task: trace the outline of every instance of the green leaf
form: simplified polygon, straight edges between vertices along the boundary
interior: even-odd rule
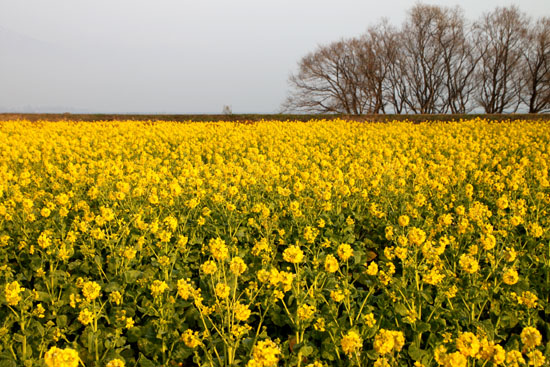
[[[130,270],[124,273],[125,281],[127,284],[131,283],[135,283],[138,278],[141,274],[142,272],[138,270]]]
[[[354,265],[356,265],[364,262],[363,259],[365,256],[365,255],[364,251],[360,250],[356,250],[355,252],[354,250]]]
[[[494,339],[494,335],[495,329],[493,324],[491,320],[489,318],[478,323],[478,327],[484,330],[486,335],[492,340]]]
[[[156,366],[155,363],[148,359],[142,354],[140,354],[139,361],[139,366],[142,367],[154,367]]]
[[[331,339],[327,338],[323,340],[321,348],[321,358],[322,358],[326,360],[333,361],[336,359],[336,355],[334,345]]]
[[[367,356],[370,360],[374,360],[378,359],[378,353],[374,350],[369,350],[366,354]]]
[[[17,367],[17,365],[15,361],[6,359],[0,359],[0,367]]]
[[[402,316],[407,316],[408,314],[408,310],[405,305],[401,303],[397,303],[394,307],[394,311],[398,314]]]
[[[73,271],[75,269],[79,269],[81,267],[82,263],[82,261],[80,260],[73,260],[75,261],[71,261],[68,265],[68,269],[69,271]]]
[[[431,325],[428,323],[421,321],[417,321],[416,324],[416,328],[417,332],[421,333],[432,330],[431,329]]]
[[[513,328],[519,321],[515,314],[513,312],[507,311],[502,314],[501,321],[501,325],[502,327]]]
[[[414,361],[418,361],[422,359],[426,353],[426,351],[420,349],[416,344],[417,343],[414,343],[410,345],[408,349],[408,354]]]
[[[422,294],[421,295],[428,304],[433,304],[433,299],[432,295],[427,292],[428,291],[424,291],[420,293]]]
[[[68,319],[66,315],[59,315],[57,318],[57,326],[60,328],[64,328],[67,324]]]
[[[239,239],[242,239],[245,235],[245,230],[242,228],[238,230],[235,236]]]
[[[14,334],[13,334],[12,338],[16,341],[20,343],[22,343],[24,339],[24,336],[21,334],[16,333]]]
[[[142,328],[139,326],[134,326],[133,328],[129,329],[127,333],[128,341],[130,343],[135,343],[138,339],[142,337],[143,333],[142,332]]]
[[[310,355],[314,352],[314,348],[310,345],[306,345],[308,344],[304,345],[300,348],[300,353],[301,351],[302,356],[306,357]]]
[[[345,243],[352,244],[355,242],[355,236],[352,234],[345,236],[344,241]]]
[[[37,333],[41,336],[44,336],[45,334],[45,330],[43,325],[39,322],[36,322],[32,324],[36,329]]]
[[[104,290],[109,293],[112,292],[116,291],[120,291],[121,287],[119,283],[115,282],[110,282],[105,286]]]
[[[323,349],[322,354],[321,352],[321,357],[326,360],[333,361],[335,360],[335,358],[333,354],[327,350]]]
[[[32,346],[31,344],[27,344],[26,354],[25,358],[26,356],[27,359],[32,357],[33,349],[32,351]]]

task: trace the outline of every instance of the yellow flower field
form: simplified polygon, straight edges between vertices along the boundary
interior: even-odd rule
[[[262,121],[257,123],[79,122],[0,121],[0,366],[92,367],[153,366],[391,366],[547,366],[550,358],[550,179],[550,124],[541,121],[493,122],[478,119],[460,122],[371,124],[339,120],[300,122]]]

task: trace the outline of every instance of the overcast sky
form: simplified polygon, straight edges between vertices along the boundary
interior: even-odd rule
[[[234,113],[273,113],[278,111],[288,89],[287,80],[300,58],[322,44],[363,33],[369,25],[376,23],[384,17],[398,26],[416,1],[318,0],[236,0],[0,0],[0,111],[139,113],[221,113],[224,105],[230,105]],[[473,20],[498,6],[517,4],[521,10],[533,17],[550,15],[550,0],[497,1],[491,0],[437,0],[424,3],[452,6],[460,4],[468,18]]]

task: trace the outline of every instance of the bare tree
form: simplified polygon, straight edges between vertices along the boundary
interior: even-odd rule
[[[465,18],[461,8],[456,7],[454,8],[442,8],[440,14],[440,19],[438,22],[437,43],[442,53],[442,59],[444,67],[444,79],[443,83],[445,91],[445,98],[443,112],[460,113],[468,113],[473,107],[470,102],[471,94],[475,87],[473,80],[474,73],[479,57],[474,54],[473,46],[469,37]]]
[[[231,115],[233,114],[232,109],[230,105],[224,105],[222,109],[222,114],[225,115]]]
[[[300,60],[298,71],[289,78],[291,93],[283,105],[286,110],[315,112],[356,114],[393,112],[432,113],[466,113],[480,106],[487,113],[515,112],[522,104],[532,113],[550,111],[550,18],[542,18],[532,26],[528,18],[515,7],[499,8],[487,13],[470,27],[461,9],[421,4],[417,4],[410,11],[400,30],[384,21],[372,27],[361,37],[343,40],[320,47]]]
[[[376,52],[375,45],[369,37],[363,37],[351,39],[347,41],[350,64],[348,78],[353,81],[350,85],[352,87],[350,95],[353,101],[351,113],[357,114],[366,113],[378,113],[383,111],[384,107],[384,102],[382,96],[382,81],[384,77],[384,68],[380,59]]]
[[[354,45],[351,41],[342,40],[326,46],[319,46],[317,50],[300,59],[298,72],[290,76],[289,83],[292,89],[291,93],[283,105],[284,110],[295,110],[312,112],[360,114],[364,111],[361,101],[361,91],[359,87],[361,75],[358,69],[360,63],[355,56]]]
[[[417,4],[410,11],[401,31],[402,57],[403,62],[399,63],[401,76],[406,82],[408,90],[405,100],[408,110],[417,113],[433,113],[442,112],[444,105],[443,96],[445,71],[443,60],[443,51],[438,42],[439,34],[443,26],[444,12],[442,7],[422,4]]]
[[[401,75],[401,49],[400,44],[401,40],[401,36],[400,32],[388,23],[386,19],[378,24],[369,28],[366,34],[363,36],[369,46],[369,54],[365,56],[365,61],[369,61],[373,66],[368,78],[370,87],[375,90],[376,100],[381,107],[378,109],[373,109],[373,113],[386,113],[388,108],[395,113],[402,113],[405,107],[405,102],[407,91],[407,85]]]
[[[327,46],[321,46],[314,52],[307,55],[300,60],[298,72],[290,76],[289,81],[291,88],[291,93],[283,105],[283,110],[292,110],[327,113],[342,113],[351,114],[378,113],[384,110],[381,81],[384,77],[384,71],[382,63],[376,55],[375,45],[370,37],[365,36],[358,38],[353,38],[332,43]]]
[[[528,20],[526,16],[516,7],[498,7],[493,12],[485,14],[474,26],[475,36],[474,41],[480,59],[476,71],[476,81],[478,88],[476,92],[476,99],[480,106],[484,108],[486,113],[502,113],[506,111],[516,112],[520,102],[520,93],[524,82],[521,74],[522,66],[522,51]]]
[[[522,94],[522,101],[528,108],[529,113],[533,113],[546,112],[550,111],[550,18],[545,17],[538,20],[528,31],[523,49],[524,67],[523,74],[526,79],[525,88]]]
[[[317,50],[303,57],[298,63],[298,71],[289,77],[290,93],[281,108],[286,111],[305,111],[310,112],[360,114],[367,113],[385,113],[387,108],[396,114],[404,111],[406,95],[408,87],[401,75],[401,45],[400,33],[385,20],[369,28],[365,34],[358,38],[343,40],[324,46],[319,46]]]
[[[354,41],[355,45],[356,57],[358,61],[358,71],[361,75],[359,88],[362,92],[363,101],[365,106],[364,111],[368,113],[377,113],[384,112],[383,85],[383,81],[385,77],[385,69],[381,58],[377,53],[377,46],[369,34],[367,34]]]

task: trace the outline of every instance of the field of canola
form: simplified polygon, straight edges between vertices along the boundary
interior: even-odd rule
[[[403,122],[376,124],[338,121],[232,123],[102,122],[93,123],[0,121],[0,366],[92,367],[153,366],[393,366],[547,366],[550,358],[550,124],[542,122],[491,122],[478,119],[470,121],[414,124]]]

